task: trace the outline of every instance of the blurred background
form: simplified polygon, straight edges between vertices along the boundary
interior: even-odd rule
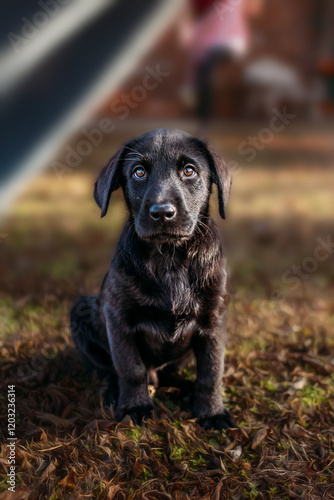
[[[157,127],[177,127],[210,140],[223,155],[233,171],[233,187],[226,221],[219,221],[216,196],[212,196],[212,212],[222,231],[231,270],[230,336],[237,342],[269,332],[291,335],[311,332],[327,354],[333,343],[333,239],[334,23],[334,3],[329,0],[173,0],[143,1],[15,0],[2,7],[0,58],[1,137],[0,202],[2,213],[0,232],[0,303],[2,336],[64,335],[68,343],[68,309],[78,294],[97,294],[126,217],[122,194],[115,192],[107,218],[101,220],[92,195],[96,175],[125,140]],[[24,363],[28,353],[22,350],[20,362]]]
[[[141,498],[156,475],[174,498],[220,498],[227,487],[234,498],[332,498],[333,491],[334,269],[334,136],[334,0],[91,0],[13,0],[2,3],[0,21],[0,380],[16,386],[17,474],[17,498],[67,498],[68,487],[73,498]],[[113,193],[107,217],[102,219],[93,198],[93,186],[98,173],[124,141],[157,127],[176,127],[209,140],[225,158],[234,174],[226,221],[219,219],[216,192],[212,195],[212,214],[221,229],[230,270],[230,293],[224,398],[239,426],[244,449],[241,462],[223,458],[226,434],[206,433],[187,420],[191,415],[168,391],[155,393],[157,415],[179,437],[181,422],[202,435],[196,443],[197,484],[191,459],[182,469],[167,441],[151,460],[146,455],[161,447],[149,437],[137,458],[138,439],[129,449],[118,433],[109,432],[109,450],[101,452],[96,435],[80,437],[88,429],[110,429],[112,413],[101,405],[101,383],[86,374],[69,335],[69,310],[77,296],[98,294],[127,215],[121,191]],[[5,443],[0,450],[0,491],[7,497],[7,451]],[[211,465],[202,460],[203,442],[221,448]],[[6,396],[0,395],[0,433],[7,428]],[[193,364],[183,372],[187,378],[195,378]],[[161,420],[156,425],[156,432],[163,435]],[[123,423],[124,432],[133,431]]]

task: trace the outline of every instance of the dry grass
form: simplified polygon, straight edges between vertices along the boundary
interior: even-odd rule
[[[224,400],[240,426],[237,430],[204,432],[191,417],[190,410],[173,389],[152,390],[158,419],[136,428],[130,421],[114,422],[111,411],[102,407],[100,382],[85,373],[69,336],[68,309],[77,294],[97,292],[125,217],[120,196],[115,195],[108,219],[101,221],[91,198],[92,174],[76,171],[59,184],[51,172],[37,180],[16,206],[3,232],[9,234],[0,247],[1,294],[0,299],[1,324],[0,365],[3,390],[1,396],[1,427],[3,438],[7,438],[6,385],[16,384],[17,460],[17,489],[15,497],[7,492],[6,444],[1,445],[1,498],[58,499],[87,498],[116,499],[281,499],[302,498],[311,500],[334,498],[334,302],[334,255],[319,264],[317,270],[301,279],[298,288],[287,284],[281,276],[294,264],[302,264],[304,258],[313,255],[317,237],[333,234],[332,174],[330,170],[283,168],[276,172],[248,166],[235,180],[229,220],[221,226],[225,235],[231,271],[232,300],[229,309],[229,334],[224,381]],[[194,377],[193,365],[185,369],[185,377]],[[281,300],[273,300],[272,291],[279,289]]]

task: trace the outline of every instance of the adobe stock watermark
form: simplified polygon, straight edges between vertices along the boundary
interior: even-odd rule
[[[15,389],[15,385],[8,385],[8,391],[7,395],[8,401],[8,428],[7,447],[8,453],[7,464],[9,468],[9,472],[7,473],[7,477],[8,491],[11,491],[11,493],[15,493],[16,481],[16,443],[17,439],[16,434],[16,406]]]
[[[331,235],[327,235],[326,239],[320,237],[316,238],[317,245],[314,247],[313,255],[305,257],[302,262],[298,265],[293,264],[282,274],[281,278],[282,286],[272,290],[269,300],[262,300],[257,308],[262,314],[257,314],[253,317],[253,321],[259,329],[263,324],[263,314],[268,314],[271,313],[271,303],[281,304],[285,301],[289,292],[295,292],[301,286],[302,282],[308,280],[312,274],[316,272],[319,266],[319,262],[324,262],[332,256],[334,255],[334,242]]]
[[[283,132],[297,116],[296,114],[289,113],[285,105],[282,112],[275,107],[272,111],[272,116],[268,126],[261,128],[257,134],[253,136],[248,136],[246,140],[240,143],[237,149],[239,155],[243,156],[247,155],[248,156],[244,159],[249,163],[253,162],[259,152],[263,151],[274,138],[276,134]],[[235,160],[226,162],[234,175],[241,173],[242,168],[239,162]]]
[[[17,53],[33,39],[39,34],[40,30],[46,27],[52,18],[54,18],[59,13],[61,6],[66,5],[72,2],[72,0],[38,0],[37,5],[42,9],[35,12],[33,16],[29,19],[25,16],[21,17],[22,25],[20,34],[12,32],[7,33],[7,37],[15,53]]]
[[[49,364],[51,360],[55,359],[58,355],[58,348],[50,345],[43,346],[43,353],[32,357],[32,358],[28,363],[24,364],[18,366],[17,371],[17,376],[19,380],[27,385],[31,384],[34,379],[38,378],[39,373],[43,372]]]
[[[70,173],[82,163],[83,159],[91,154],[94,148],[99,147],[104,138],[105,134],[110,134],[116,130],[116,125],[112,119],[105,117],[99,121],[98,126],[92,129],[82,129],[81,134],[84,138],[79,141],[75,147],[67,145],[65,148],[66,154],[64,163],[53,161],[51,165],[59,181],[62,181],[64,173]],[[112,102],[109,109],[116,115],[119,120],[124,121],[130,114],[132,109],[136,108],[146,99],[149,92],[157,88],[170,74],[170,73],[161,69],[158,63],[155,68],[148,66],[145,67],[146,73],[142,80],[142,83],[132,88],[131,92],[127,93],[122,93],[120,97]]]
[[[57,346],[46,343],[43,347],[41,352],[35,355],[25,363],[18,366],[16,373],[17,379],[26,386],[33,386],[38,380],[41,373],[48,367],[49,363],[59,356],[60,352]],[[83,328],[89,328],[94,324],[95,316],[95,312],[91,304],[82,301],[78,303],[75,308],[75,321],[71,315],[70,328],[71,336],[74,342],[81,336]]]
[[[319,237],[316,238],[317,245],[315,248],[312,256],[305,257],[300,265],[293,265],[282,274],[282,282],[285,286],[285,289],[283,288],[273,290],[271,294],[271,300],[279,301],[285,298],[287,289],[288,291],[293,292],[299,288],[302,282],[309,279],[310,275],[316,272],[319,266],[319,262],[324,262],[334,254],[334,241],[332,241],[332,235],[328,235],[326,239]]]

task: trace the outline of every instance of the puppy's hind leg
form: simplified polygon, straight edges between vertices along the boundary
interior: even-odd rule
[[[104,396],[104,401],[107,406],[117,403],[118,393],[118,384],[117,375],[115,371],[109,349],[108,341],[99,327],[97,323],[96,314],[96,297],[80,297],[74,305],[70,313],[71,329],[72,338],[84,362],[85,366],[88,371],[92,371],[95,369],[100,380],[106,379],[108,384],[108,388]]]

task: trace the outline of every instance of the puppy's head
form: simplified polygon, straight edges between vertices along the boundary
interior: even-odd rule
[[[231,176],[226,164],[218,154],[206,143],[184,132],[177,130],[157,129],[140,136],[124,144],[103,169],[95,184],[94,198],[101,209],[101,218],[106,214],[111,194],[119,187],[123,189],[127,205],[137,233],[142,239],[160,242],[183,240],[190,237],[201,220],[208,215],[210,194],[212,182],[217,184],[220,216],[225,219],[225,211],[231,185]]]

